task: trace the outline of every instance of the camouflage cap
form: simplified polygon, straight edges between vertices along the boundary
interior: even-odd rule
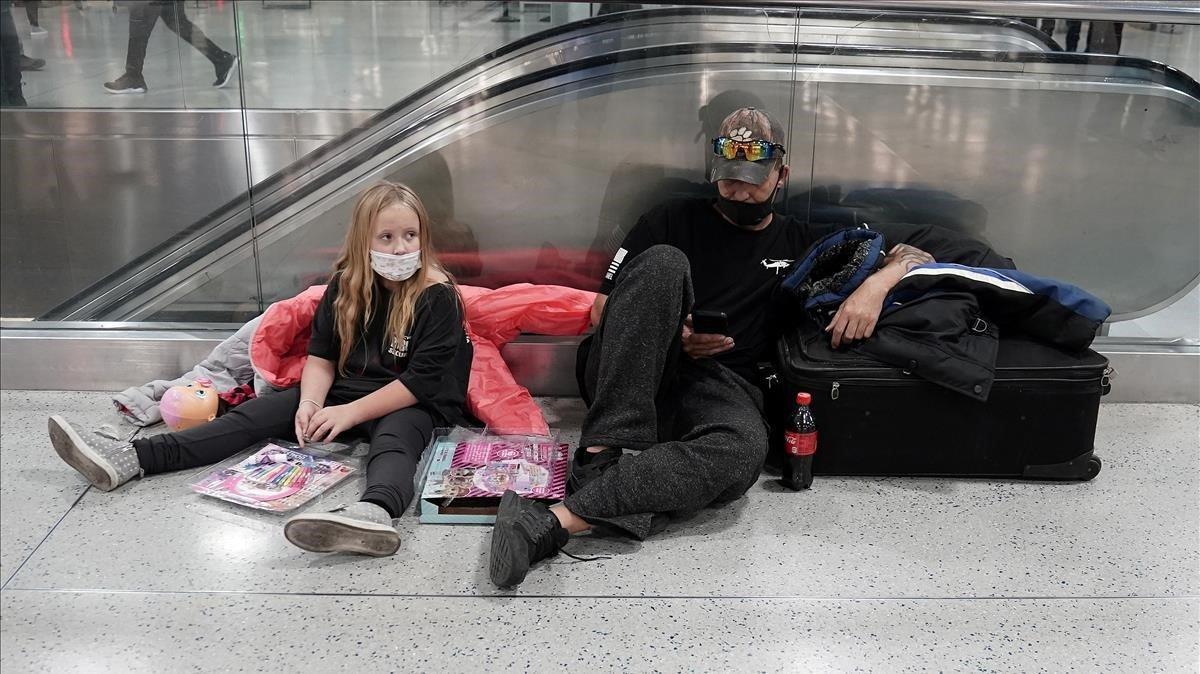
[[[752,107],[745,107],[734,111],[725,118],[720,126],[719,135],[741,140],[762,140],[786,146],[785,133],[783,126],[765,110]],[[727,159],[719,156],[714,163],[709,178],[710,182],[729,179],[759,184],[766,180],[776,159],[772,158],[754,162],[741,159]]]

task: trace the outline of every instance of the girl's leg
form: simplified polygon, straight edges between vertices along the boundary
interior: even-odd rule
[[[410,407],[389,414],[377,420],[370,430],[371,443],[366,469],[367,485],[360,500],[376,504],[385,509],[393,518],[400,517],[414,498],[414,476],[422,454],[432,435],[434,423],[430,413],[418,407]]]
[[[293,439],[295,414],[299,403],[300,391],[298,387],[244,402],[213,421],[176,433],[169,433],[136,440],[133,443],[141,467],[145,474],[151,474],[197,467],[214,463],[234,455],[254,443],[272,437]]]
[[[366,468],[367,485],[360,502],[339,507],[328,513],[306,513],[293,517],[286,523],[284,532],[289,541],[303,549],[315,552],[351,552],[375,556],[392,556],[400,547],[400,537],[392,523],[410,504],[414,496],[413,480],[420,457],[432,434],[433,420],[428,412],[417,408],[406,408],[364,425],[370,430],[371,446]]]
[[[207,465],[231,456],[257,441],[274,436],[291,437],[293,433],[293,419],[299,400],[299,388],[245,402],[217,419],[178,433],[169,433],[133,441],[111,440],[94,433],[81,432],[61,416],[54,415],[47,421],[51,442],[59,456],[98,488],[109,491],[138,476]]]

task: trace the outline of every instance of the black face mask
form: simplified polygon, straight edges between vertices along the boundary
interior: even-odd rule
[[[730,200],[718,195],[716,203],[717,210],[736,225],[745,228],[749,228],[757,225],[772,212],[774,199],[778,191],[778,187],[764,203],[750,203]]]

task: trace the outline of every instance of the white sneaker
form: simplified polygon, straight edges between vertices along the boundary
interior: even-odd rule
[[[388,512],[376,504],[360,501],[348,506],[340,506],[327,513],[302,514],[293,517],[285,524],[284,532],[287,539],[296,546],[312,552],[351,552],[373,556],[391,556],[400,548],[400,538]]]
[[[45,28],[38,26],[31,26],[30,31],[30,36],[34,38],[41,38],[46,36],[48,32]]]

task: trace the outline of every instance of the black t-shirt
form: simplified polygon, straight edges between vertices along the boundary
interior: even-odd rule
[[[751,382],[757,382],[756,363],[769,358],[768,348],[778,334],[770,312],[776,289],[788,265],[802,257],[815,240],[804,223],[794,217],[776,213],[768,227],[758,231],[745,230],[726,221],[714,208],[715,198],[700,198],[667,202],[644,215],[626,237],[611,263],[601,284],[599,293],[610,294],[623,264],[653,245],[666,244],[681,250],[689,260],[695,297],[694,310],[720,311],[727,314],[734,348],[714,357]]]
[[[418,296],[412,325],[408,334],[400,343],[384,344],[390,293],[382,284],[376,283],[370,322],[364,334],[359,336],[346,361],[344,377],[337,369],[340,346],[334,315],[334,304],[338,294],[337,276],[330,282],[314,316],[308,353],[335,363],[335,377],[329,395],[347,401],[360,399],[398,379],[414,394],[419,405],[432,413],[436,423],[467,425],[469,421],[463,411],[474,349],[464,328],[464,317],[455,289],[448,284],[432,284]]]

